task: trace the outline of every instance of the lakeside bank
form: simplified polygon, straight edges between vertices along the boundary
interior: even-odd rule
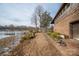
[[[8,55],[8,53],[6,54],[4,53],[8,52],[14,48],[13,46],[14,44],[13,43],[15,40],[16,39],[15,36],[12,36],[8,37],[0,39],[0,55]]]
[[[1,31],[0,34],[0,55],[4,56],[5,55],[9,55],[9,53],[13,48],[14,50],[15,46],[17,46],[19,43],[22,36],[25,32],[26,31],[7,31],[9,32],[5,31]]]

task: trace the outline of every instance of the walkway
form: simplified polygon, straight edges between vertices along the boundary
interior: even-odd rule
[[[32,39],[31,40],[27,42],[27,40],[22,44],[19,45],[19,48],[15,49],[15,52],[14,50],[12,54],[15,55],[20,55],[33,56],[54,56],[61,55],[61,54],[52,43],[54,42],[50,42],[48,38],[42,33],[38,33],[36,36],[36,38]],[[18,52],[18,53],[17,54],[17,52]]]
[[[74,39],[69,39],[65,40],[65,41],[67,45],[68,46],[60,46],[60,44],[59,43],[55,43],[57,42],[55,41],[48,36],[47,34],[43,33],[37,33],[36,38],[29,40],[27,40],[22,43],[18,46],[17,47],[17,48],[12,51],[11,54],[12,55],[18,55],[25,56],[23,55],[28,56],[58,56],[63,55],[64,56],[75,55],[79,55],[79,41],[73,40]]]
[[[52,56],[56,55],[54,56],[59,55],[61,55],[59,51],[51,44],[52,43],[48,41],[49,39],[45,37],[43,33],[38,33],[35,39],[33,39],[29,45],[25,47],[27,48],[24,49],[25,55],[34,55],[45,56],[49,56],[54,55]]]

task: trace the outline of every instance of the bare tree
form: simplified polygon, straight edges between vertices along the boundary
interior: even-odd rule
[[[32,23],[35,24],[35,26],[37,30],[38,25],[41,26],[40,22],[41,23],[41,17],[43,12],[43,7],[39,5],[39,6],[36,7],[32,16],[32,19],[31,20],[32,20]],[[40,25],[39,24],[40,24]]]
[[[38,22],[37,21],[37,17],[36,13],[34,13],[31,20],[32,20],[32,22],[35,26],[37,31]]]
[[[44,13],[44,8],[42,6],[38,5],[35,10],[36,14],[38,18],[39,24],[40,22],[40,27],[41,27],[42,15],[43,11]]]
[[[32,21],[35,25],[37,30],[38,25],[38,21],[40,25],[39,24],[41,30],[43,28],[47,30],[48,25],[49,27],[50,22],[52,19],[52,17],[51,17],[49,12],[45,11],[44,11],[43,7],[39,5],[40,6],[37,6],[35,10],[32,18]]]

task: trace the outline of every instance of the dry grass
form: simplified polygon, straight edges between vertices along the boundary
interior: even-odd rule
[[[0,46],[7,46],[8,47],[9,46],[11,42],[15,40],[15,36],[10,36],[12,37],[8,37],[6,38],[0,39]]]
[[[22,42],[11,51],[10,50],[10,55],[15,56],[23,56],[24,54],[24,52],[23,51],[25,46],[29,44],[30,40],[26,40]]]
[[[51,44],[48,40],[42,33],[38,33],[36,37],[37,38],[35,38],[31,40],[26,40],[20,44],[14,49],[13,50],[12,52],[11,50],[11,55],[16,56],[16,55],[19,56],[52,56],[61,55],[59,51],[52,45]]]

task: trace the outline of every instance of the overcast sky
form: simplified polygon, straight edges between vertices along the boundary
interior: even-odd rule
[[[44,9],[50,12],[52,17],[54,17],[60,7],[61,4],[56,3],[58,4],[53,3],[55,4],[51,3],[47,4],[49,3],[45,4],[47,3],[43,4],[45,3],[41,4],[27,3],[23,4],[25,3],[20,4],[22,3],[15,3],[17,4],[11,3],[8,4],[8,3],[1,4],[0,2],[0,25],[10,25],[11,24],[19,26],[22,25],[29,26],[33,26],[33,24],[31,22],[31,18],[35,8],[37,8],[35,7],[39,5],[43,6]]]

